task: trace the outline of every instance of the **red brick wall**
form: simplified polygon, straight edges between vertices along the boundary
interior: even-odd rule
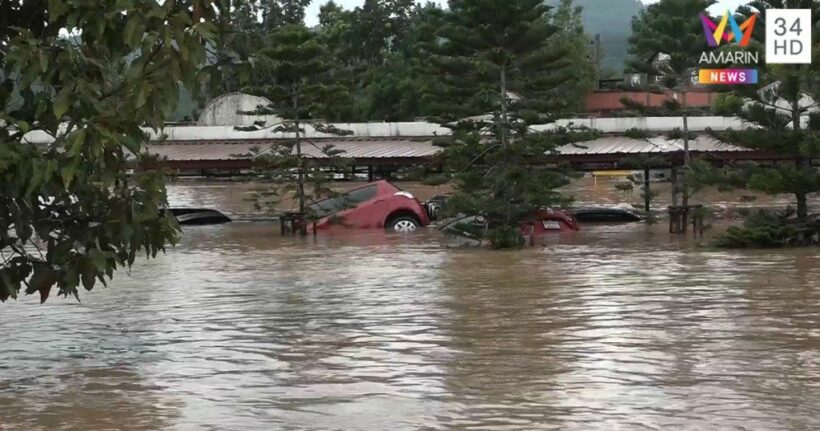
[[[592,93],[588,95],[585,100],[586,112],[592,113],[596,112],[620,110],[624,108],[620,101],[621,97],[626,97],[641,103],[650,107],[661,107],[665,99],[674,97],[675,92],[670,92],[666,94],[655,94],[647,92],[605,91]],[[715,93],[709,92],[690,92],[687,96],[688,105],[691,107],[710,107]],[[680,95],[677,94],[678,100],[681,100]]]

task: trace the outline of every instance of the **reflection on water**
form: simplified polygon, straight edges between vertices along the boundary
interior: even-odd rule
[[[803,429],[820,427],[820,326],[820,259],[815,250],[726,252],[700,249],[686,239],[672,239],[660,229],[647,229],[641,225],[601,226],[557,238],[547,247],[507,253],[443,248],[435,231],[405,237],[377,232],[305,239],[279,239],[274,225],[259,222],[187,229],[183,243],[155,261],[138,263],[129,277],[122,273],[112,285],[84,295],[82,303],[57,298],[40,307],[35,297],[0,305],[0,429],[527,429],[540,428],[593,429],[690,428]]]

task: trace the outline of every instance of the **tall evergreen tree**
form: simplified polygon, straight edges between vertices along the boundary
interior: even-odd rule
[[[258,194],[260,204],[270,207],[278,204],[282,197],[291,197],[298,203],[298,212],[309,221],[314,221],[320,215],[310,211],[311,204],[334,193],[327,183],[332,178],[326,169],[345,164],[337,150],[331,146],[321,146],[304,138],[306,124],[322,132],[339,135],[348,134],[321,121],[334,113],[337,105],[344,104],[347,97],[346,89],[334,82],[332,72],[333,68],[326,49],[318,35],[301,25],[291,24],[272,31],[255,57],[256,74],[262,78],[259,85],[247,89],[253,94],[266,97],[273,102],[268,106],[261,106],[248,114],[280,116],[286,120],[277,124],[258,123],[242,130],[257,130],[263,128],[275,128],[274,130],[293,134],[294,140],[251,153],[257,167],[274,184],[271,190]],[[304,155],[305,144],[314,147],[321,153],[322,163]],[[306,233],[306,225],[301,232]]]
[[[734,114],[750,125],[749,129],[712,133],[718,138],[729,143],[751,149],[769,151],[785,157],[789,161],[772,166],[746,164],[740,169],[724,170],[725,176],[703,175],[708,172],[705,166],[699,166],[702,180],[745,187],[773,194],[791,193],[795,196],[797,219],[802,223],[808,222],[810,214],[809,201],[810,194],[820,192],[820,173],[811,164],[812,159],[820,158],[820,111],[817,104],[820,99],[820,66],[815,62],[808,65],[766,65],[759,68],[760,88],[735,88],[735,95],[743,102],[734,104]],[[773,8],[799,8],[812,9],[813,46],[816,50],[820,43],[820,35],[816,30],[820,16],[820,4],[811,0],[769,0],[752,2],[748,7],[740,11],[745,14],[761,12],[759,21],[764,23],[767,10]],[[755,33],[758,39],[763,38],[761,31]]]
[[[312,0],[259,0],[259,8],[262,13],[262,22],[265,29],[269,31],[286,25],[297,24],[304,24],[305,12],[305,8],[310,4]]]
[[[449,11],[443,15],[431,48],[432,74],[441,85],[426,97],[442,122],[454,128],[454,136],[446,143],[446,156],[457,188],[449,206],[453,211],[484,215],[489,239],[495,247],[504,248],[523,244],[519,224],[543,207],[559,204],[565,201],[555,189],[568,181],[564,172],[534,166],[545,154],[573,137],[565,133],[535,133],[529,125],[549,122],[566,104],[558,98],[557,89],[570,78],[567,54],[549,42],[557,30],[550,22],[549,8],[540,0],[451,0]]]
[[[400,37],[393,39],[384,55],[383,61],[369,67],[363,78],[362,87],[356,105],[357,111],[365,120],[394,121],[412,121],[428,112],[421,99],[428,82],[423,72],[427,62],[425,45],[434,40],[435,33],[428,28],[431,19],[443,11],[432,3],[427,5],[415,7],[410,14],[407,28]]]
[[[568,104],[567,109],[579,112],[583,110],[585,98],[597,85],[596,64],[598,60],[594,56],[599,54],[592,50],[592,37],[586,33],[581,18],[582,8],[575,6],[574,0],[561,0],[553,10],[552,21],[558,30],[551,40],[555,50],[565,50],[570,60],[571,68],[569,72],[575,79],[560,86],[557,90]]]
[[[688,125],[688,109],[687,96],[695,79],[701,54],[707,47],[704,41],[702,25],[699,15],[704,13],[716,0],[662,0],[649,6],[633,21],[629,52],[632,57],[627,66],[628,70],[642,72],[661,78],[659,90],[673,90],[681,93],[681,101],[670,100],[666,107],[683,117],[683,131],[675,135],[683,139],[684,155],[684,168],[681,186],[683,193],[682,206],[689,206],[689,190],[686,185],[685,176],[691,164],[691,158],[689,149],[690,137]]]

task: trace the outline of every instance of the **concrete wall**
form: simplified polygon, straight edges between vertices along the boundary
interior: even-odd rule
[[[559,120],[553,124],[533,126],[534,130],[544,131],[559,126],[585,126],[606,133],[621,133],[632,128],[643,129],[655,132],[667,132],[677,128],[682,128],[682,117],[627,117],[625,118],[584,118]],[[153,141],[165,135],[167,140],[178,141],[280,139],[291,138],[292,134],[278,133],[270,129],[250,132],[238,131],[232,126],[169,126],[157,132],[145,129]],[[340,123],[334,124],[337,128],[353,131],[352,137],[425,137],[449,135],[450,131],[437,124],[421,122],[406,122],[402,123]],[[709,128],[720,131],[730,128],[744,128],[743,122],[733,117],[693,117],[689,119],[690,131],[699,132]],[[46,143],[51,142],[50,136],[40,130],[26,134],[25,140],[32,143]],[[337,136],[319,133],[306,125],[306,138],[332,138]]]
[[[666,132],[683,127],[682,117],[627,117],[625,118],[588,118],[559,120],[553,124],[533,126],[534,130],[542,131],[549,130],[558,126],[585,126],[606,133],[620,133],[633,128],[650,130],[656,132]],[[437,124],[420,122],[410,122],[408,123],[336,123],[334,127],[352,131],[352,137],[420,137],[445,136],[450,134],[450,130]],[[268,130],[249,132],[237,131],[232,127],[223,126],[217,127],[180,126],[166,128],[161,132],[166,134],[168,140],[211,140],[252,139],[279,139],[292,137],[292,134],[278,133]],[[742,128],[743,124],[739,119],[728,117],[691,117],[689,121],[690,130],[694,132],[703,131],[707,128],[722,130],[729,128]],[[336,136],[319,133],[306,125],[306,137],[316,138]],[[156,139],[160,134],[151,134]]]
[[[293,137],[292,133],[275,132],[271,129],[248,132],[235,130],[233,126],[215,126],[211,127],[195,126],[178,126],[174,127],[167,127],[158,133],[149,132],[153,139],[157,139],[161,135],[166,135],[168,140],[182,141],[187,140],[225,140],[248,139],[283,139]],[[408,122],[404,123],[338,123],[332,124],[337,128],[353,132],[352,137],[425,137],[439,135],[446,135],[450,133],[449,129],[444,128],[437,124],[418,122]],[[318,132],[308,125],[304,125],[305,137],[310,138],[332,138],[337,136]]]

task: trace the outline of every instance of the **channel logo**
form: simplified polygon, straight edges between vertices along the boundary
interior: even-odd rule
[[[757,69],[747,68],[749,69],[731,69],[699,69],[699,84],[706,85],[745,85],[758,83],[758,73]]]
[[[733,14],[727,10],[725,14],[717,25],[710,19],[708,15],[701,13],[700,16],[707,42],[710,47],[718,47],[724,41],[728,43],[734,42],[741,47],[747,47],[751,39],[758,16],[756,13],[749,18],[739,26]]]

